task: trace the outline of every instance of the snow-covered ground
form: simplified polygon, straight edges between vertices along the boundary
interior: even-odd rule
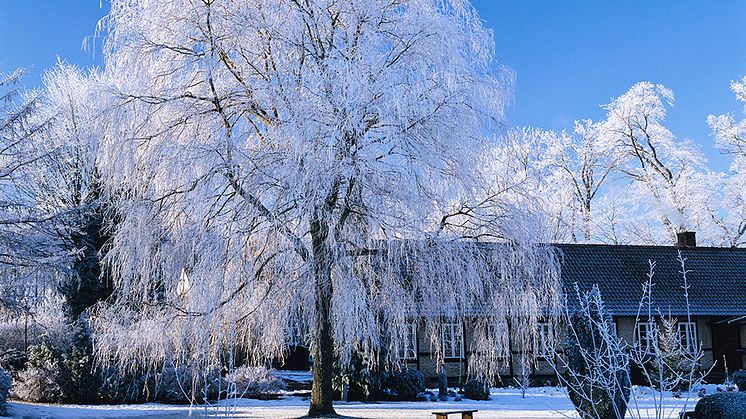
[[[382,402],[378,403],[340,402],[335,403],[336,411],[342,415],[364,418],[433,418],[430,412],[442,410],[476,409],[475,419],[499,418],[550,418],[577,417],[570,401],[563,389],[552,387],[538,387],[527,390],[526,398],[522,398],[519,389],[504,388],[492,390],[492,399],[488,401],[474,401],[470,400],[441,402]],[[116,417],[139,418],[166,418],[218,416],[225,416],[231,411],[239,418],[293,418],[302,416],[307,412],[308,398],[294,396],[288,396],[281,399],[264,401],[260,400],[240,399],[236,401],[222,401],[219,405],[208,408],[201,406],[180,406],[151,403],[138,405],[96,406],[66,405],[47,405],[17,402],[10,402],[10,413],[12,417],[34,418],[107,418]],[[657,393],[645,388],[636,388],[635,392],[638,403],[636,409],[634,401],[630,401],[632,413],[628,417],[640,418],[655,417],[654,398]],[[677,418],[679,412],[686,401],[666,395],[663,399],[667,411],[663,417]],[[692,410],[698,398],[693,394],[687,404],[687,410]]]

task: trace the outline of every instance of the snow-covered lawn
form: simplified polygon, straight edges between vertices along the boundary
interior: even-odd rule
[[[520,390],[507,388],[493,389],[491,401],[474,401],[470,400],[441,402],[382,402],[378,403],[340,402],[335,403],[337,412],[343,415],[364,418],[433,418],[430,412],[442,410],[478,409],[474,419],[501,418],[551,418],[576,417],[572,404],[563,389],[552,387],[529,388],[525,399],[521,397]],[[71,418],[86,417],[171,418],[186,417],[191,413],[192,417],[223,416],[231,410],[238,418],[291,418],[303,416],[308,408],[308,398],[288,396],[282,399],[269,401],[242,399],[235,401],[222,401],[218,406],[207,409],[201,406],[191,407],[151,403],[138,405],[96,406],[64,405],[47,405],[17,402],[10,403],[12,417],[37,418]],[[655,417],[653,409],[653,392],[644,387],[636,390],[639,410],[646,414],[638,416],[632,400],[633,417]],[[668,396],[663,398],[668,413],[662,417],[676,418],[685,401]],[[687,410],[692,410],[697,400],[696,395],[691,395]]]

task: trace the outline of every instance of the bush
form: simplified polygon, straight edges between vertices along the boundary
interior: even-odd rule
[[[6,372],[0,366],[0,416],[4,416],[8,414],[7,409],[7,399],[10,388],[12,383],[12,379],[10,374]]]
[[[101,384],[98,391],[98,395],[100,400],[105,403],[117,404],[126,403],[142,403],[150,401],[154,401],[156,395],[155,386],[155,377],[150,373],[143,370],[127,371],[123,371],[112,365],[100,372],[101,376]]]
[[[99,375],[94,373],[93,351],[91,333],[87,323],[83,320],[79,320],[71,324],[72,333],[69,347],[62,355],[62,384],[65,390],[65,401],[69,403],[93,403],[98,401],[98,394],[101,383]]]
[[[26,352],[13,348],[0,353],[0,367],[4,368],[8,372],[12,374],[16,374],[22,370],[23,370],[28,359]]]
[[[235,385],[232,396],[248,398],[268,399],[282,391],[288,388],[283,380],[276,376],[276,371],[273,369],[268,369],[264,367],[253,367],[243,366],[238,368],[232,373],[226,376],[227,383]]]
[[[226,385],[218,367],[210,367],[197,370],[190,366],[180,366],[178,367],[168,366],[163,369],[157,382],[156,393],[155,400],[168,403],[201,403],[207,400],[217,400],[220,396],[220,389],[225,389]]]
[[[447,376],[445,371],[442,367],[438,374],[438,399],[442,401],[447,400],[448,386],[448,381]]]
[[[30,346],[28,352],[28,360],[26,369],[20,372],[18,376],[18,382],[14,388],[15,394],[22,400],[31,402],[56,403],[63,401],[64,397],[63,373],[60,364],[59,354],[49,344],[41,343],[43,344]]]
[[[657,347],[653,349],[653,356],[640,366],[648,371],[649,380],[648,384],[660,391],[672,391],[677,392],[688,391],[691,384],[688,379],[690,371],[696,370],[696,362],[689,351],[682,343],[677,320],[670,317],[661,317],[661,325],[657,332]]]
[[[470,379],[464,387],[464,396],[469,399],[476,400],[489,400],[490,396],[489,389],[486,384],[482,381],[474,379]]]
[[[410,368],[405,368],[392,374],[390,380],[390,387],[392,391],[396,393],[401,400],[417,400],[417,395],[425,390],[423,374],[418,370]]]
[[[718,419],[741,418],[746,418],[746,393],[734,392],[725,392],[708,395],[699,400],[695,408],[694,419]]]
[[[2,322],[0,322],[0,351],[4,351],[10,349],[23,350],[27,342],[25,338],[27,334],[23,324]],[[33,325],[30,328],[28,335],[31,341],[30,343],[35,343],[34,338],[43,332]]]
[[[60,403],[94,403],[98,401],[99,388],[101,384],[99,378],[94,369],[90,332],[85,322],[77,321],[68,325],[68,336],[57,344],[53,344],[49,337],[43,336],[41,344],[28,346],[26,368],[18,373],[18,383],[14,392],[22,399],[33,402]],[[12,353],[13,363],[17,364],[23,358],[20,354]]]
[[[14,388],[15,395],[22,400],[30,402],[51,403],[58,403],[62,401],[64,394],[63,389],[60,385],[60,370],[58,364],[50,362],[46,362],[40,366],[30,366],[19,374],[18,382]]]
[[[350,365],[344,370],[335,365],[334,378],[333,383],[335,391],[341,392],[344,384],[348,384],[348,400],[361,401],[371,401],[382,400],[384,396],[383,388],[388,374],[377,371],[370,367],[372,362],[359,353],[353,353],[350,361]]]
[[[739,370],[732,373],[731,378],[734,383],[738,386],[739,391],[746,391],[746,370]]]

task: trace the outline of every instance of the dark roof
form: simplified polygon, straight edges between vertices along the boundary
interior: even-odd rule
[[[637,314],[643,287],[650,269],[649,261],[656,262],[652,291],[653,307],[665,315],[685,315],[686,311],[679,253],[685,260],[689,290],[690,314],[704,316],[733,316],[746,315],[746,249],[701,247],[678,248],[671,246],[642,246],[575,244],[556,244],[561,251],[562,269],[561,276],[570,307],[578,306],[573,284],[577,283],[581,291],[590,290],[594,284],[598,284],[602,297],[610,314],[618,316],[633,316]]]

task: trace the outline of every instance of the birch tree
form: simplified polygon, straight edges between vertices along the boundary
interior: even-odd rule
[[[35,191],[27,175],[44,155],[30,138],[31,134],[45,129],[47,121],[38,117],[41,100],[39,91],[22,90],[19,85],[25,70],[20,69],[8,74],[0,74],[0,278],[0,309],[11,309],[17,319],[21,313],[28,315],[34,302],[27,292],[29,285],[44,285],[49,278],[49,271],[55,267],[59,261],[56,254],[51,249],[47,227],[51,218],[49,211],[39,205]]]
[[[9,74],[0,74],[0,247],[0,263],[4,266],[25,266],[33,263],[33,241],[26,240],[33,233],[28,231],[30,225],[42,221],[36,212],[34,200],[23,187],[23,183],[19,181],[21,173],[26,166],[32,163],[36,155],[25,133],[34,128],[29,119],[38,104],[38,93],[24,93],[16,86],[25,73],[21,68]]]
[[[720,149],[726,152],[742,155],[746,155],[746,119],[739,121],[736,120],[733,114],[718,115],[720,116],[710,115],[707,119],[708,123],[712,130],[715,137],[716,146]],[[730,85],[732,91],[740,102],[744,102],[744,110],[746,113],[746,76],[744,76],[741,81],[732,81]]]
[[[743,245],[746,232],[746,197],[744,193],[746,182],[746,120],[737,121],[732,113],[718,116],[709,115],[707,121],[713,132],[716,147],[722,151],[733,155],[733,160],[729,168],[729,173],[720,174],[717,198],[713,201],[713,205],[709,212],[715,229],[714,235],[717,243],[734,247]],[[732,81],[730,87],[738,100],[746,104],[746,76],[740,81]]]
[[[712,173],[710,183],[712,190],[712,197],[708,203],[706,215],[710,217],[709,234],[714,245],[728,247],[740,247],[746,243],[746,162],[742,156],[736,155],[731,163],[728,171],[724,173]]]
[[[560,141],[558,134],[552,131],[533,127],[517,127],[509,129],[503,133],[491,153],[489,164],[490,171],[496,174],[494,182],[516,199],[524,198],[522,204],[537,208],[533,212],[540,213],[544,219],[541,226],[547,232],[539,239],[551,242],[576,242],[579,210],[572,198],[573,191],[556,164],[553,152],[555,144]]]
[[[439,324],[465,318],[477,306],[494,319],[506,319],[525,336],[535,335],[536,320],[558,305],[557,261],[552,251],[535,243],[521,225],[526,212],[501,200],[503,190],[491,186],[477,168],[488,148],[484,138],[499,122],[510,91],[511,73],[494,64],[492,37],[468,2],[460,0],[360,1],[238,1],[222,0],[143,2],[113,0],[106,24],[104,80],[108,83],[106,129],[100,148],[101,171],[106,189],[123,215],[108,255],[116,285],[117,301],[100,306],[94,319],[101,359],[115,359],[126,365],[139,361],[215,362],[229,348],[242,348],[251,363],[282,356],[284,346],[293,336],[310,343],[315,365],[309,416],[332,413],[332,362],[336,357],[344,366],[353,351],[397,353],[408,321],[425,316],[430,339],[440,354]],[[481,246],[476,241],[503,241],[503,245]]]
[[[619,151],[615,144],[609,144],[603,141],[602,125],[589,120],[575,121],[575,126],[572,134],[563,134],[555,136],[551,144],[549,153],[554,164],[560,172],[564,183],[569,183],[576,206],[579,210],[582,224],[582,241],[586,243],[592,241],[592,215],[593,205],[599,196],[599,191],[607,182],[618,164],[619,156]]]
[[[677,232],[692,230],[700,224],[706,200],[701,174],[705,164],[705,159],[689,140],[678,140],[664,124],[667,108],[673,105],[673,92],[664,86],[641,81],[631,87],[629,91],[604,107],[608,113],[603,124],[607,140],[622,150],[624,162],[618,167],[633,181],[636,191],[634,195],[654,204],[649,210],[656,214],[667,231],[671,239],[675,241]]]

